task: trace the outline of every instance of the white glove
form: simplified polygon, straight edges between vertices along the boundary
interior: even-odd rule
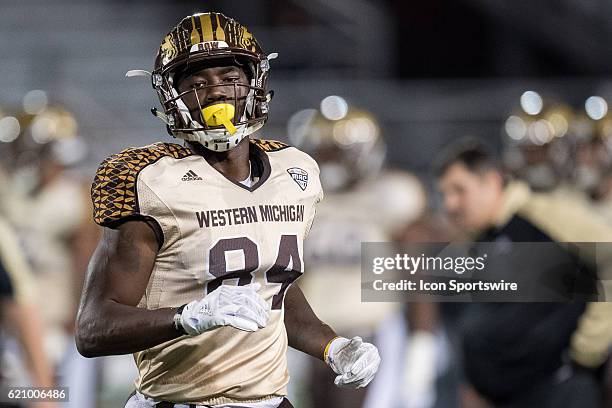
[[[232,326],[241,330],[253,332],[266,326],[271,306],[256,292],[262,286],[258,283],[241,286],[221,285],[202,299],[190,302],[184,308],[180,316],[180,323],[187,334],[193,336],[197,335],[220,326]]]
[[[409,338],[405,353],[402,394],[405,408],[429,408],[435,403],[435,389],[437,358],[437,341],[435,335],[426,331],[417,331]]]
[[[333,340],[329,346],[326,361],[337,375],[334,382],[339,388],[362,388],[368,385],[374,377],[379,367],[381,360],[377,348],[372,344],[368,343],[364,343],[360,337],[354,337],[351,339],[340,337]]]

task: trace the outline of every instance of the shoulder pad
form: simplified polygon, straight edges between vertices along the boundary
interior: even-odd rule
[[[273,140],[255,139],[250,139],[250,142],[260,148],[264,151],[268,152],[277,151],[287,148],[291,146],[282,142],[277,141]]]
[[[97,171],[91,189],[94,221],[98,224],[104,226],[111,226],[125,218],[139,215],[138,201],[136,183],[139,172],[149,165],[164,157],[172,157],[179,159],[195,154],[189,149],[176,144],[166,143],[156,143],[148,146],[136,148],[128,148],[117,154],[112,155],[103,161]]]

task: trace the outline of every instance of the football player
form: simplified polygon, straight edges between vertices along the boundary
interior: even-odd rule
[[[303,152],[282,143],[251,138],[265,124],[271,95],[266,89],[269,61],[277,55],[266,55],[247,28],[218,12],[189,15],[167,34],[160,46],[151,78],[164,110],[152,112],[164,121],[171,135],[186,141],[185,145],[161,143],[125,150],[106,159],[98,169],[92,188],[95,222],[105,227],[101,241],[91,261],[80,306],[76,339],[79,350],[86,356],[133,353],[140,373],[127,407],[217,406],[228,407],[292,407],[285,397],[288,378],[286,355],[288,345],[326,362],[337,375],[335,382],[339,387],[363,388],[372,380],[380,362],[377,348],[358,337],[342,338],[316,317],[299,288],[293,284],[304,270],[302,243],[312,224],[316,204],[323,198],[316,162]]]
[[[567,176],[568,160],[570,160],[570,147],[567,141],[567,135],[573,114],[569,107],[551,99],[546,99],[538,113],[529,109],[529,114],[523,110],[516,110],[507,118],[504,128],[505,132],[503,139],[504,148],[503,157],[503,164],[512,176],[525,181],[533,190],[550,192],[559,189],[565,190],[567,186],[564,182]],[[522,104],[525,98],[521,98]]]
[[[33,301],[36,297],[33,289],[34,277],[16,237],[16,233],[4,217],[0,215],[0,234],[2,238],[0,242],[0,388],[17,387],[29,384],[39,387],[51,387],[55,385],[52,364],[45,352],[43,341],[48,333],[40,315],[40,309]],[[57,403],[41,403],[41,408],[57,408]],[[7,402],[0,405],[7,408],[18,408],[23,405],[11,404]],[[21,352],[14,352],[15,348]]]
[[[295,375],[290,392],[309,400],[312,407],[327,405],[335,408],[380,407],[401,406],[405,408],[424,408],[432,406],[435,393],[436,367],[442,365],[444,350],[437,335],[436,308],[433,303],[412,303],[403,310],[400,302],[361,302],[361,242],[395,241],[410,225],[421,217],[427,205],[425,189],[417,178],[408,172],[386,168],[385,163],[386,144],[378,121],[372,113],[354,106],[341,96],[333,95],[322,99],[319,109],[307,109],[296,112],[287,123],[290,141],[316,159],[321,169],[320,177],[326,192],[326,199],[317,208],[317,220],[304,246],[309,259],[308,270],[299,284],[315,310],[319,311],[321,318],[343,333],[357,333],[361,336],[375,339],[385,363],[368,389],[350,393],[329,387],[324,368],[314,364],[305,364],[296,353],[290,354],[290,368],[302,364],[302,389],[296,387]],[[339,285],[347,289],[340,294],[336,294]],[[324,307],[330,304],[330,299],[334,300],[334,307]],[[312,390],[310,394],[301,390]]]
[[[12,142],[3,144],[2,150],[8,153],[8,160],[4,161],[7,171],[5,180],[0,183],[0,209],[13,226],[35,278],[31,289],[33,293],[32,302],[45,329],[43,340],[46,353],[57,373],[58,385],[72,387],[71,402],[77,406],[93,406],[95,399],[95,381],[82,382],[84,378],[96,376],[98,361],[82,359],[74,344],[74,322],[87,264],[99,238],[99,228],[90,221],[91,208],[88,182],[78,174],[73,166],[86,156],[85,144],[78,136],[78,124],[73,114],[61,106],[41,103],[36,111],[27,109],[19,115],[16,138]],[[28,98],[29,92],[24,99],[24,108]]]

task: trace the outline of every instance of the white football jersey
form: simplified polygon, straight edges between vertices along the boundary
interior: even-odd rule
[[[279,142],[250,140],[251,162],[260,177],[249,187],[232,181],[216,170],[201,156],[180,144],[158,143],[140,148],[130,148],[105,160],[98,170],[92,189],[95,221],[101,225],[113,227],[126,220],[137,218],[154,220],[161,228],[163,239],[147,288],[139,307],[150,309],[178,306],[201,298],[223,284],[240,285],[256,282],[261,284],[260,295],[272,305],[268,326],[251,334],[225,325],[195,337],[184,336],[134,354],[140,374],[136,384],[137,390],[144,395],[159,400],[205,404],[257,401],[286,394],[288,378],[286,359],[287,337],[283,319],[283,299],[288,288],[304,271],[303,243],[314,217],[316,205],[322,198],[318,166],[307,154]]]
[[[35,195],[28,189],[21,188],[24,180],[20,177],[15,177],[6,185],[1,202],[2,210],[14,228],[27,261],[35,278],[30,289],[32,296],[30,302],[36,306],[45,327],[45,344],[46,350],[53,361],[59,361],[68,345],[74,340],[66,331],[66,324],[72,323],[74,316],[74,260],[70,241],[80,225],[90,217],[85,186],[78,181],[63,174],[51,182],[45,184]]]

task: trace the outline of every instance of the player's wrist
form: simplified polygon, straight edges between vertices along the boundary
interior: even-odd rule
[[[182,313],[184,309],[187,304],[185,304],[177,308],[173,317],[173,323],[175,330],[181,334],[182,335],[188,335],[187,331],[185,329],[182,324]]]
[[[323,358],[324,362],[331,366],[333,362],[333,357],[340,344],[344,344],[349,340],[345,338],[340,336],[336,336],[329,340],[324,350],[323,354]]]

